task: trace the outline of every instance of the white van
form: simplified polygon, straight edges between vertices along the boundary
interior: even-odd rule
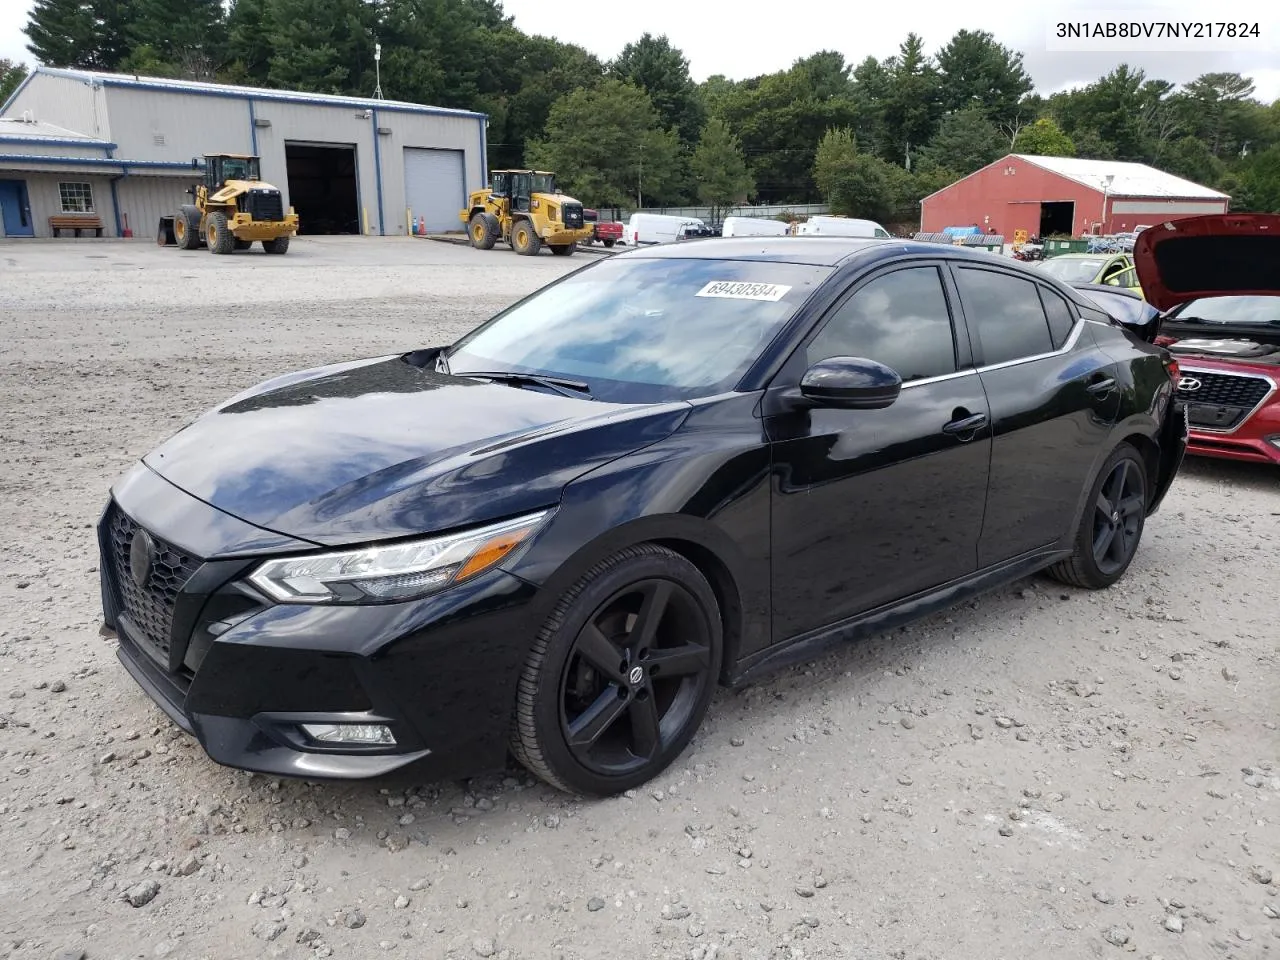
[[[881,225],[873,221],[862,219],[834,216],[821,215],[810,217],[807,221],[799,225],[797,235],[807,235],[866,238],[891,238],[891,234]]]
[[[632,246],[647,245],[674,242],[685,237],[692,231],[696,234],[706,229],[703,220],[696,218],[670,215],[642,214],[636,213],[631,216],[627,224],[624,238],[627,245]]]
[[[726,237],[767,236],[786,236],[789,232],[789,225],[781,221],[768,219],[733,216],[724,218],[721,236]]]

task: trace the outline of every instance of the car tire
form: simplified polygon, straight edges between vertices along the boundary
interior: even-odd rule
[[[510,737],[511,752],[531,773],[566,792],[599,796],[618,794],[652,779],[678,757],[698,729],[716,687],[721,665],[723,626],[714,591],[696,566],[675,552],[653,543],[629,547],[593,566],[562,596],[537,634],[518,682],[516,709]]]
[[[1143,458],[1133,446],[1123,442],[1108,457],[1090,489],[1090,496],[1075,536],[1073,555],[1047,569],[1048,575],[1063,583],[1086,589],[1105,589],[1123,577],[1137,552],[1145,524],[1149,494],[1149,483]]]
[[[607,239],[602,241],[604,246],[607,248],[613,248],[617,241],[613,239]]]

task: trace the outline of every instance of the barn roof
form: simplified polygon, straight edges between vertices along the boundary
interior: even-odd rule
[[[1126,162],[1028,155],[1010,154],[954,182],[959,183],[989,169],[1006,165],[1009,159],[1017,159],[1031,164],[1114,198],[1132,197],[1137,198],[1228,200],[1229,195],[1142,164]],[[921,202],[945,192],[953,183],[924,197]],[[1106,181],[1107,175],[1114,177],[1108,188]]]
[[[86,135],[47,122],[19,117],[0,117],[0,141],[30,145],[70,145],[101,148],[115,147],[104,140]]]
[[[1228,199],[1229,195],[1140,163],[1060,157],[1052,157],[1014,154],[1017,158],[1114,197],[1168,198],[1173,199]],[[1109,186],[1105,180],[1108,176],[1113,178]]]

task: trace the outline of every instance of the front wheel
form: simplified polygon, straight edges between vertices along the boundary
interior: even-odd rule
[[[210,252],[219,255],[229,255],[235,250],[235,238],[230,229],[227,216],[221,212],[215,212],[208,215],[206,219],[206,242]]]
[[[561,599],[537,635],[519,681],[515,719],[509,743],[517,759],[540,779],[569,792],[604,796],[622,792],[652,779],[681,754],[702,721],[718,679],[722,653],[722,620],[713,590],[701,572],[688,560],[663,546],[645,544],[626,549],[591,568]]]
[[[510,234],[512,247],[518,255],[535,256],[539,253],[542,244],[541,239],[534,230],[529,220],[520,220],[512,225]]]
[[[1101,589],[1111,586],[1124,575],[1136,554],[1144,528],[1148,501],[1146,468],[1138,450],[1124,442],[1108,457],[1094,483],[1075,538],[1073,555],[1046,571],[1060,582],[1088,589]]]
[[[470,241],[475,248],[481,250],[488,250],[492,249],[500,232],[500,226],[495,216],[485,212],[478,212],[472,216],[468,227]]]

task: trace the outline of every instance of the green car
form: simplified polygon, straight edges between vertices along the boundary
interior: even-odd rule
[[[1083,283],[1106,284],[1130,289],[1141,294],[1132,256],[1128,254],[1081,254],[1062,254],[1039,262],[1039,268],[1054,278],[1069,284]]]

